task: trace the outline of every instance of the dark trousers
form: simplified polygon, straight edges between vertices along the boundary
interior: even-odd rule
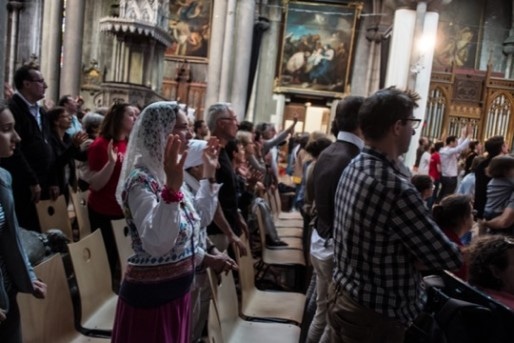
[[[10,307],[7,316],[6,320],[0,323],[0,342],[5,343],[22,343],[21,327],[20,322],[20,314],[18,305],[16,299],[16,292],[9,292],[9,299]]]
[[[90,221],[92,232],[100,228],[102,235],[109,262],[113,284],[113,289],[117,291],[121,277],[120,265],[117,248],[111,223],[111,220],[123,219],[123,216],[110,216],[99,213],[95,211],[90,207],[88,206],[89,219]]]
[[[448,177],[442,176],[441,179],[441,189],[438,198],[438,202],[448,195],[454,194],[456,190],[457,186],[457,177]]]

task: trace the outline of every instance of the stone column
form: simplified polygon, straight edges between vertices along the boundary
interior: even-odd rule
[[[84,0],[66,0],[64,43],[63,46],[63,66],[62,68],[60,94],[67,94],[76,95],[80,94],[80,82],[82,71],[82,46],[84,27],[84,16],[85,4]]]
[[[7,11],[7,0],[0,0],[0,100],[4,100],[4,93],[3,88],[5,80],[5,64],[6,58],[5,51],[6,53],[7,33],[7,18],[8,20]]]
[[[416,16],[415,11],[404,9],[400,9],[395,11],[389,58],[385,83],[385,87],[394,86],[405,89],[407,86],[407,82],[410,71],[410,59],[414,37],[414,31]]]
[[[425,113],[431,78],[435,41],[437,33],[439,14],[435,12],[426,12],[422,29],[422,35],[419,39],[423,41],[420,45],[421,51],[418,51],[419,55],[418,63],[421,65],[415,76],[416,77],[414,90],[419,94],[421,98],[418,102],[418,106],[414,111],[414,116],[424,121],[425,119]],[[413,166],[415,161],[418,142],[421,135],[422,127],[420,127],[412,138],[409,149],[405,157],[405,165],[409,167]]]
[[[231,78],[234,67],[233,66],[235,62],[233,50],[234,36],[234,28],[236,9],[236,0],[228,0],[227,10],[226,14],[224,40],[223,47],[221,71],[220,85],[220,89],[218,97],[218,100],[226,102],[230,101],[229,97],[232,77]]]
[[[61,29],[63,4],[62,0],[55,0],[51,1],[45,1],[44,6],[44,10],[41,57],[41,71],[48,86],[45,97],[57,103],[59,96],[61,45],[62,45],[61,34]]]
[[[10,12],[11,18],[11,22],[9,44],[8,72],[7,82],[12,84],[13,82],[14,73],[16,69],[16,53],[17,49],[18,27],[18,23],[19,13],[23,6],[23,2],[11,1],[7,5],[7,7]]]
[[[410,61],[410,66],[415,66],[423,58],[422,53],[420,50],[421,43],[420,42],[423,37],[424,26],[425,22],[425,17],[427,9],[427,3],[422,1],[417,3],[416,12],[416,17],[414,31],[414,40],[412,46]],[[411,72],[409,76],[407,88],[411,89],[416,89],[416,83],[417,73]]]
[[[272,102],[273,89],[276,70],[276,61],[277,61],[280,31],[281,15],[282,8],[281,1],[277,0],[269,1],[268,7],[269,11],[270,27],[268,31],[264,34],[260,55],[255,102],[255,113],[254,117],[255,123],[263,121],[269,121],[270,115],[274,113],[275,106]]]
[[[209,106],[217,102],[220,89],[220,82],[222,63],[223,44],[225,27],[225,19],[227,7],[227,0],[215,0],[213,7],[213,16],[209,49],[209,58],[207,80],[207,87],[205,101],[205,119],[207,116],[207,111]]]
[[[231,100],[235,113],[241,118],[245,117],[246,100],[249,74],[249,68],[251,57],[252,44],[254,20],[255,20],[255,0],[240,0],[239,3],[237,26],[236,30],[237,34],[236,43],[235,58],[234,65],[235,65],[232,85]]]

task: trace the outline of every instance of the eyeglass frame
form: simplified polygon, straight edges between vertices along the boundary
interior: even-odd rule
[[[408,121],[409,121],[413,122],[412,126],[411,124],[412,129],[418,129],[420,126],[422,122],[422,119],[416,118],[404,118],[406,119],[402,119],[402,121],[404,124]]]

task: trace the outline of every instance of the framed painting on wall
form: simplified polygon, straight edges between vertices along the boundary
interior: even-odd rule
[[[173,38],[173,43],[165,52],[166,57],[174,59],[198,60],[207,62],[210,37],[212,0],[176,0],[170,1],[169,8],[169,17],[168,24],[170,32]]]
[[[455,0],[448,4],[441,13],[439,21],[437,37],[435,49],[433,66],[435,70],[448,70],[452,65],[456,68],[477,69],[480,51],[479,41],[481,40],[482,31],[481,33],[484,9],[484,0],[466,1],[468,0]]]
[[[347,89],[350,75],[356,25],[362,9],[362,2],[352,2],[344,5],[329,3],[310,3],[299,1],[289,1],[287,7],[276,86],[274,91],[286,93],[310,94],[333,97],[342,97]]]

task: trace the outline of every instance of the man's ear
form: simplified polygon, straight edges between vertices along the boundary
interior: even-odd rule
[[[403,121],[401,120],[397,120],[394,125],[393,125],[391,129],[394,135],[396,136],[400,135],[400,133],[404,125],[405,125]]]

